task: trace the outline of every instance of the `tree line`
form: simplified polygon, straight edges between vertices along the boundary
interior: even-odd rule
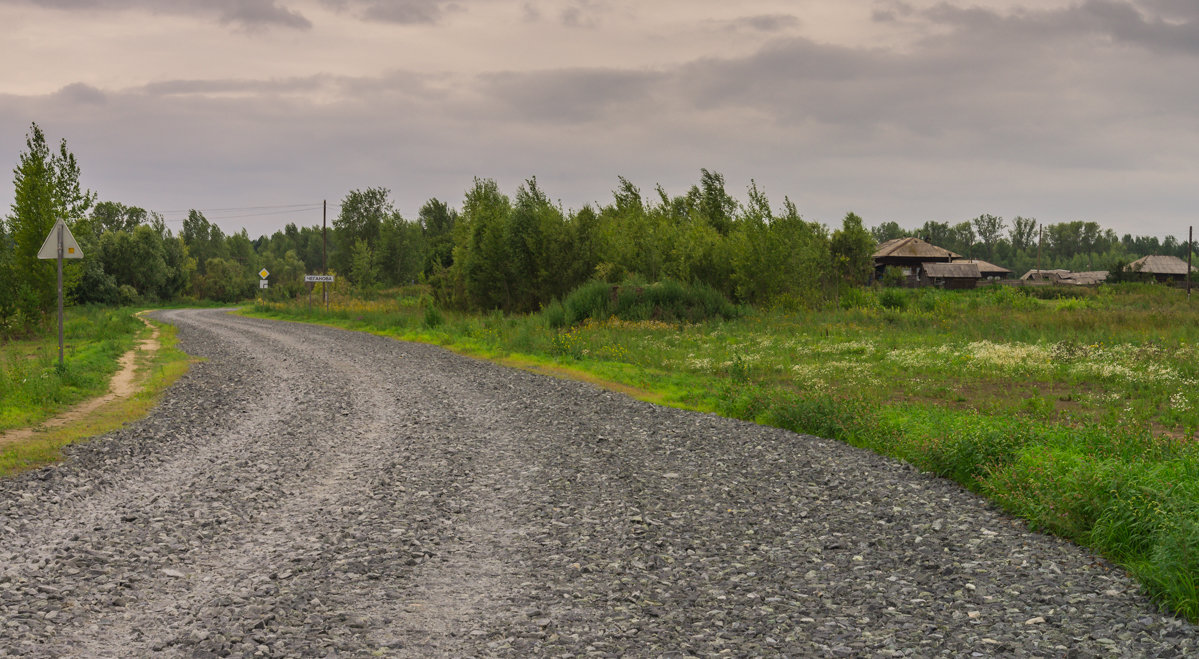
[[[1017,275],[1037,267],[1038,261],[1044,269],[1061,268],[1073,271],[1118,270],[1131,261],[1146,255],[1171,255],[1186,259],[1190,250],[1187,241],[1170,236],[1160,240],[1156,237],[1126,234],[1122,237],[1094,222],[1074,221],[1041,225],[1036,219],[1017,216],[1010,223],[1000,216],[984,214],[973,219],[955,224],[931,221],[913,229],[905,229],[895,222],[884,222],[871,229],[874,240],[880,243],[896,238],[913,236],[967,257],[980,259],[1012,269]]]
[[[1091,221],[1041,225],[1034,218],[982,216],[956,224],[932,221],[910,230],[888,221],[868,230],[859,216],[849,212],[835,229],[803,218],[789,197],[777,208],[752,181],[742,202],[727,193],[723,175],[703,168],[698,182],[682,194],[670,195],[660,185],[648,194],[621,176],[609,202],[570,210],[553,201],[533,177],[508,196],[490,179],[475,179],[459,209],[435,198],[425,203],[412,220],[401,216],[386,188],[353,189],[342,199],[326,244],[321,227],[290,224],[271,235],[251,239],[246,230],[229,234],[193,209],[175,234],[159,214],[115,201],[103,201],[79,184],[80,166],[63,139],[52,149],[40,127],[33,123],[14,172],[14,203],[0,230],[0,334],[25,331],[43,324],[55,301],[55,265],[35,256],[58,217],[66,220],[87,258],[66,264],[65,287],[74,302],[122,305],[191,299],[233,302],[258,294],[258,271],[264,267],[271,272],[271,298],[293,298],[304,291],[303,275],[327,268],[361,291],[418,283],[428,285],[443,306],[475,310],[534,311],[593,279],[610,282],[674,280],[707,285],[735,302],[791,308],[816,306],[872,279],[872,251],[884,240],[913,235],[966,256],[984,259],[1020,272],[1040,265],[1075,270],[1104,269],[1149,253],[1186,255],[1187,245],[1173,238],[1119,237]]]

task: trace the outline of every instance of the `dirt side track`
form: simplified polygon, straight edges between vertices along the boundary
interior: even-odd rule
[[[1067,543],[1032,532],[953,484],[919,474],[906,466],[838,443],[709,416],[656,407],[575,382],[555,380],[452,355],[442,349],[324,328],[240,318],[215,311],[161,311],[156,317],[178,325],[182,349],[208,360],[194,366],[149,418],[72,450],[65,464],[0,483],[0,654],[47,656],[323,656],[734,655],[905,656],[1025,654],[1052,656],[1179,656],[1199,652],[1195,627],[1156,612],[1121,571]]]

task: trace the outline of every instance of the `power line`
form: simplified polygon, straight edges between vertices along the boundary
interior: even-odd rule
[[[252,210],[302,208],[307,209],[311,207],[317,208],[321,207],[321,202],[307,202],[305,203],[247,206],[241,207],[217,208],[200,209],[200,208],[175,209],[159,211],[165,213],[185,213],[195,210],[202,213],[234,211],[239,212]]]

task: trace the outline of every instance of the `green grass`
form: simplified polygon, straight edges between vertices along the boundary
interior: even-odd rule
[[[1199,620],[1199,452],[1194,434],[1199,427],[1199,302],[1192,306],[1182,291],[1153,285],[1120,285],[1097,289],[986,289],[974,291],[902,290],[856,291],[826,308],[790,313],[746,310],[740,317],[694,323],[590,318],[568,326],[559,307],[529,316],[474,315],[437,311],[431,323],[429,308],[410,297],[343,300],[330,313],[306,312],[302,304],[259,304],[248,314],[317,322],[443,345],[468,354],[509,361],[528,368],[617,383],[642,398],[842,440],[911,462],[988,497],[1035,527],[1091,547],[1130,569],[1157,603],[1192,620]]]
[[[135,395],[107,403],[88,415],[86,419],[38,433],[32,438],[0,446],[0,477],[6,477],[61,460],[61,447],[109,432],[130,421],[143,417],[151,411],[164,390],[186,372],[190,358],[176,348],[175,328],[152,321],[158,327],[160,348],[151,358],[141,354],[137,367],[142,384]],[[138,325],[145,331],[145,325],[135,319]],[[132,315],[132,310],[124,310],[125,314]]]
[[[64,326],[64,364],[59,368],[56,329],[39,337],[8,342],[0,345],[0,431],[34,425],[85,399],[101,395],[107,391],[110,378],[117,371],[119,357],[134,346],[136,336],[147,331],[146,325],[134,316],[134,310],[97,307],[73,307],[66,310]]]

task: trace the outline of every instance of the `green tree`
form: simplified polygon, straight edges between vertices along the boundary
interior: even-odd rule
[[[511,282],[505,239],[512,204],[508,197],[499,192],[498,185],[491,179],[475,179],[474,187],[467,192],[460,221],[462,239],[456,243],[453,268],[469,304],[478,308],[491,309],[509,308],[511,304]]]
[[[1038,222],[1033,218],[1026,218],[1018,215],[1013,221],[1012,226],[1009,233],[1012,246],[1017,251],[1033,249],[1036,248],[1038,239]]]
[[[947,223],[932,221],[926,221],[922,227],[917,232],[917,237],[924,241],[934,245],[949,249],[949,245],[954,242],[955,238],[953,232],[953,228]]]
[[[504,245],[508,267],[510,298],[506,309],[525,312],[532,311],[556,297],[563,297],[569,290],[570,282],[565,281],[563,275],[569,268],[570,249],[568,242],[565,222],[562,211],[552,204],[538,185],[535,177],[529,179],[518,189],[504,235]]]
[[[691,205],[704,221],[723,236],[731,231],[738,204],[725,190],[725,179],[721,174],[701,168],[701,182],[698,188],[693,186],[688,196]]]
[[[377,269],[374,259],[374,252],[365,240],[357,239],[351,250],[351,265],[349,271],[350,279],[358,289],[366,290],[373,288],[377,282]]]
[[[339,272],[353,272],[354,251],[358,241],[363,241],[366,245],[373,263],[383,221],[397,212],[390,198],[390,189],[380,187],[363,190],[352,190],[343,198],[338,216],[333,222],[334,236],[336,247],[329,255],[330,267]]]
[[[827,280],[827,265],[830,260],[828,236],[824,227],[818,223],[804,221],[791,200],[786,198],[782,213],[776,216],[770,210],[765,195],[758,190],[756,184],[751,184],[749,199],[730,238],[733,267],[731,277],[734,294],[740,301],[758,304],[811,305],[818,299]]]
[[[135,227],[148,221],[149,215],[145,209],[134,206],[127,206],[118,202],[104,201],[96,203],[91,212],[90,221],[93,233],[98,236],[106,231],[124,231],[132,233]]]
[[[7,222],[0,222],[0,282],[7,282],[0,286],[0,338],[11,331],[10,322],[16,312],[17,299],[17,287],[9,284],[17,282],[17,278],[13,266],[13,260],[14,244],[8,233]]]
[[[202,298],[220,302],[236,302],[253,296],[257,286],[257,276],[246,271],[243,266],[227,258],[214,257],[208,260],[204,265],[204,274],[197,277],[197,295]]]
[[[397,212],[384,219],[380,229],[379,246],[376,252],[376,272],[380,281],[386,285],[399,285],[410,284],[422,276],[426,262],[426,250],[425,237],[419,224],[406,220]]]
[[[875,241],[879,244],[898,238],[906,237],[912,234],[900,227],[898,223],[894,221],[886,221],[871,229],[871,233]]]
[[[863,227],[862,218],[851,212],[844,217],[841,228],[833,232],[830,242],[830,250],[834,272],[841,281],[853,285],[863,285],[869,283],[873,269],[872,255],[875,247],[872,235]]]
[[[27,325],[36,321],[57,304],[56,266],[53,262],[38,260],[37,253],[57,220],[61,218],[71,227],[82,220],[96,197],[93,193],[82,189],[79,182],[79,166],[74,156],[67,148],[65,139],[61,141],[57,153],[51,151],[40,127],[34,122],[26,136],[26,150],[20,154],[18,165],[14,170],[14,200],[7,221],[7,232],[12,242],[10,266],[14,312],[19,312]],[[66,285],[68,292],[83,274],[80,265],[73,260],[66,265]]]
[[[976,239],[972,223],[967,221],[956,224],[952,227],[951,240],[947,248],[964,256],[974,256],[974,246]]]
[[[436,267],[449,268],[453,262],[453,232],[457,219],[457,211],[448,207],[446,203],[432,197],[418,210],[418,220],[427,250],[423,272],[427,275],[431,275]]]
[[[1006,224],[1005,220],[1001,217],[988,214],[984,214],[972,220],[972,225],[982,246],[986,259],[990,260],[994,258],[996,248],[1002,238]]]
[[[191,209],[183,223],[181,237],[187,247],[188,253],[196,259],[195,277],[199,278],[205,275],[208,262],[213,259],[225,259],[229,256],[224,233],[218,226],[209,222],[202,212]]]

